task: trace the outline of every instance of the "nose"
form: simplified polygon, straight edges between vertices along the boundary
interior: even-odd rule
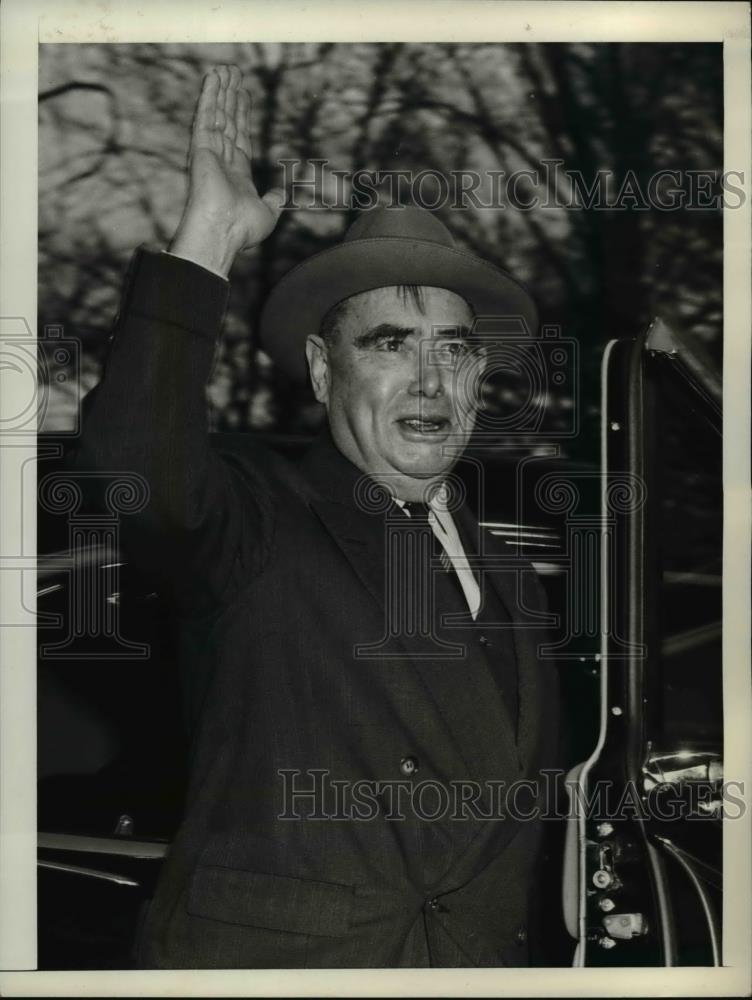
[[[410,387],[411,394],[430,398],[434,398],[444,393],[444,385],[445,367],[438,363],[437,356],[438,352],[432,348],[431,337],[420,342],[420,349],[416,354],[415,369]]]

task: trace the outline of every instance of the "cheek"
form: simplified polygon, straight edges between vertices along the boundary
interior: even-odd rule
[[[399,389],[399,379],[396,373],[385,372],[381,367],[363,368],[356,379],[351,380],[348,390],[348,396],[352,407],[363,415],[370,415],[373,420],[378,422],[385,418]]]
[[[379,438],[383,440],[393,432],[393,417],[409,382],[408,375],[395,359],[378,357],[366,358],[361,356],[355,362],[352,358],[337,359],[332,369],[332,382],[330,392],[331,408],[329,414],[338,420],[345,420],[355,435],[373,439]]]
[[[367,432],[379,421],[379,415],[384,405],[380,388],[380,380],[366,371],[362,370],[357,372],[348,371],[345,377],[336,380],[332,394],[332,402],[334,410],[344,417],[351,426],[358,427]]]

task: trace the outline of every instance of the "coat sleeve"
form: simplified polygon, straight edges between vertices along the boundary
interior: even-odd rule
[[[255,473],[252,461],[231,465],[210,448],[205,393],[230,286],[224,279],[185,259],[141,248],[133,255],[102,380],[85,401],[82,438],[72,460],[75,469],[87,472],[96,504],[102,504],[107,480],[122,472],[138,475],[149,498],[141,511],[120,518],[120,539],[128,559],[155,575],[179,611],[208,612],[225,603],[248,575],[260,570],[268,554],[273,528],[272,506],[262,477]]]

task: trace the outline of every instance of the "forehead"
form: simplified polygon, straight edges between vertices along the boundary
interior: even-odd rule
[[[389,323],[399,326],[418,327],[427,332],[435,325],[471,325],[473,315],[470,305],[459,295],[447,289],[430,286],[419,286],[420,303],[415,301],[415,297],[399,286],[388,286],[363,292],[348,299],[343,324],[344,329],[362,330],[376,324]]]

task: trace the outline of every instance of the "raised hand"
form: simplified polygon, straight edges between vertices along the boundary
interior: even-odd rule
[[[171,251],[227,276],[237,251],[260,243],[274,229],[285,201],[284,190],[273,189],[261,197],[253,182],[251,171],[252,151],[249,127],[250,99],[246,90],[240,86],[241,74],[236,65],[219,65],[209,72],[204,79],[194,116],[189,156],[189,186],[187,200],[178,229],[170,246]]]

